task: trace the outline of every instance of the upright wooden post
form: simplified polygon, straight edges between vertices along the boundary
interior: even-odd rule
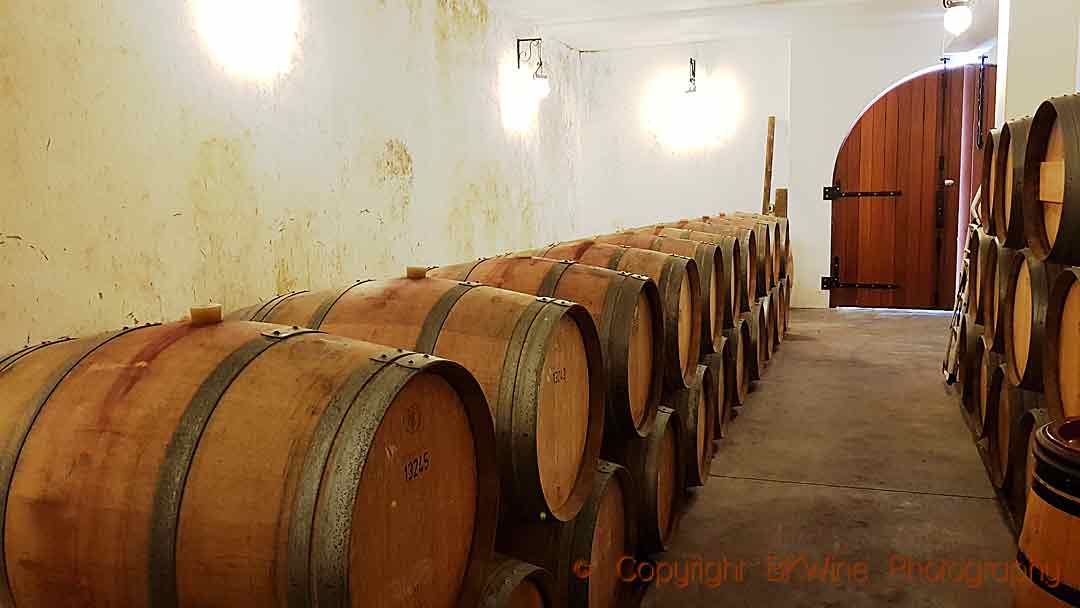
[[[769,213],[771,196],[775,134],[776,116],[769,116],[768,121],[768,133],[766,147],[765,172],[764,181],[764,190],[762,208],[762,213],[765,214]]]
[[[788,217],[788,188],[777,188],[775,195],[775,202],[773,206],[773,213],[778,217]]]

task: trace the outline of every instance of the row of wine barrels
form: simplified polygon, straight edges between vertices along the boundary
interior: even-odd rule
[[[636,555],[638,544],[634,481],[625,467],[602,460],[593,479],[592,490],[580,514],[573,520],[566,522],[539,521],[523,522],[501,522],[495,546],[499,552],[545,568],[555,576],[554,594],[556,606],[583,606],[607,608],[617,608],[623,605],[631,587],[618,575],[618,564],[624,557]]]
[[[723,328],[730,327],[739,310],[738,294],[735,290],[733,270],[737,272],[738,266],[733,269],[726,267],[719,246],[683,239],[676,239],[640,233],[623,232],[614,234],[597,236],[595,241],[645,249],[694,258],[699,271],[703,306],[702,310],[703,346],[712,344],[715,353],[715,343],[723,334]],[[703,347],[702,354],[709,354]]]
[[[730,355],[727,362],[727,373],[726,384],[730,402],[734,405],[744,405],[747,399],[752,381],[750,360],[754,355],[753,345],[749,322],[745,318],[741,318],[736,322],[734,327],[725,331],[725,337],[729,345]]]
[[[757,246],[756,235],[751,231],[744,231],[740,235],[720,234],[662,226],[639,228],[633,232],[649,234],[666,238],[674,238],[716,245],[721,251],[724,269],[732,274],[733,280],[733,289],[736,291],[734,309],[737,314],[748,311],[756,295],[757,273]]]
[[[606,454],[627,468],[636,484],[633,490],[633,499],[637,519],[636,524],[639,545],[637,555],[645,556],[666,551],[681,515],[687,470],[686,455],[693,442],[678,411],[662,406],[658,414],[656,430],[650,437],[633,439]]]
[[[554,577],[546,570],[536,565],[509,557],[496,554],[487,569],[483,590],[480,595],[479,608],[553,608],[556,604]]]
[[[1013,589],[1013,606],[1020,608],[1055,606],[1075,606],[1080,594],[1080,562],[1076,558],[1080,536],[1080,420],[1073,419],[1046,424],[1036,433],[1034,450],[1035,462],[1034,476],[1019,541],[1016,576],[1011,577]]]
[[[700,220],[710,225],[728,229],[749,229],[754,231],[757,235],[759,242],[764,242],[765,246],[763,250],[767,257],[762,259],[762,265],[765,269],[764,279],[769,287],[775,286],[781,275],[783,252],[782,233],[779,221],[766,215],[737,213],[732,215],[706,216]]]
[[[718,414],[715,380],[714,376],[706,365],[698,365],[692,385],[674,393],[671,400],[674,407],[683,423],[687,436],[684,448],[685,478],[687,486],[703,486],[707,483],[714,452],[714,443]]]
[[[981,196],[979,203],[978,210],[982,228],[988,234],[995,234],[992,209],[999,183],[996,170],[1000,145],[1001,129],[991,129],[984,138]]]
[[[289,294],[231,314],[231,318],[296,325],[339,335],[451,358],[465,366],[481,383],[495,423],[504,508],[524,517],[549,516],[564,522],[576,516],[590,492],[605,426],[602,358],[597,330],[585,309],[576,304],[527,296],[479,285],[435,278],[405,279],[362,281],[343,289]]]
[[[1049,99],[1040,106],[1031,122],[1023,172],[1022,199],[1027,244],[1040,260],[1070,265],[1080,265],[1080,193],[1076,179],[1080,172],[1080,94]]]
[[[591,240],[582,240],[557,244],[529,253],[543,258],[575,261],[592,266],[633,273],[650,277],[657,285],[661,302],[663,357],[667,385],[676,388],[685,388],[692,380],[701,352],[702,331],[701,316],[701,282],[696,263],[692,258],[625,246],[612,245]]]
[[[995,199],[992,203],[994,233],[1000,245],[1015,249],[1024,247],[1026,243],[1022,200],[1026,149],[1029,129],[1032,121],[1030,117],[1007,122],[1002,128],[997,155],[996,178],[1000,187],[996,188]]]
[[[258,323],[228,322],[202,326],[183,322],[139,327],[36,347],[0,361],[0,605],[13,606],[88,606],[373,605],[393,596],[392,606],[475,606],[478,597],[465,597],[467,589],[480,589],[481,565],[490,558],[498,492],[494,431],[482,388],[463,366],[438,358],[300,329]]]
[[[734,212],[734,218],[750,218],[756,221],[764,222],[774,227],[773,240],[775,252],[774,259],[774,269],[777,281],[787,275],[787,260],[790,254],[790,243],[789,222],[788,218],[781,217],[765,214],[745,212]]]
[[[1052,417],[1056,420],[1080,416],[1080,360],[1080,268],[1068,267],[1059,273],[1053,284],[1046,312],[1045,352],[1043,356],[1044,382],[1047,405]]]
[[[775,275],[773,267],[775,256],[772,239],[774,233],[767,224],[759,223],[749,219],[740,221],[712,220],[708,222],[684,220],[672,223],[672,227],[699,232],[703,232],[737,237],[742,241],[749,241],[748,233],[754,234],[757,256],[755,284],[755,289],[752,293],[752,297],[763,297],[767,292],[769,287],[775,284]]]
[[[712,379],[713,394],[707,396],[712,402],[716,412],[716,421],[714,435],[716,439],[724,439],[727,435],[727,426],[731,416],[731,403],[729,391],[727,384],[729,371],[728,367],[732,364],[732,345],[726,338],[722,338],[720,352],[711,354],[704,357],[702,362],[708,369]]]
[[[426,274],[431,277],[478,283],[510,291],[580,303],[589,312],[599,332],[607,381],[608,429],[620,437],[645,436],[651,431],[660,399],[663,379],[662,306],[655,283],[645,276],[599,268],[573,262],[564,262],[525,256],[507,255],[461,264],[434,268]]]

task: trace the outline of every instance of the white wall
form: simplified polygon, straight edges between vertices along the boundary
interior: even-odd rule
[[[774,184],[788,183],[788,146],[789,54],[786,42],[764,46],[756,39],[736,39],[729,42],[592,53],[583,55],[583,151],[581,188],[585,229],[595,232],[650,223],[663,219],[678,219],[729,210],[761,211],[767,116],[778,116]],[[730,140],[718,146],[697,146],[682,151],[670,148],[645,126],[644,107],[656,77],[672,70],[678,75],[672,85],[674,96],[684,96],[689,74],[688,59],[696,57],[701,88],[720,73],[733,79],[743,106]]]
[[[549,41],[544,56],[555,90],[543,104],[539,125],[525,136],[506,132],[500,118],[500,65],[514,61],[514,37],[527,33],[489,11],[483,0],[303,1],[300,43],[292,71],[275,84],[261,85],[234,77],[209,54],[186,3],[167,0],[5,2],[0,27],[0,327],[0,352],[54,336],[84,334],[128,323],[176,319],[194,302],[218,301],[232,308],[285,290],[328,287],[363,277],[400,275],[409,263],[441,263],[535,245],[580,233],[582,213],[577,204],[579,54]]]
[[[1080,51],[1076,48],[1080,35],[1080,3],[1076,0],[1002,0],[1000,17],[999,38],[1004,38],[999,68],[998,95],[1005,102],[999,106],[998,123],[1033,114],[1045,99],[1080,90]]]

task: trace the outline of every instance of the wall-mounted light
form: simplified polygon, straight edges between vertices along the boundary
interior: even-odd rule
[[[686,93],[693,93],[697,92],[697,82],[696,65],[696,61],[692,56],[689,61],[690,76],[689,77],[689,84]]]
[[[685,68],[674,67],[658,72],[645,88],[641,110],[644,127],[662,146],[674,151],[701,149],[722,145],[732,137],[740,122],[743,109],[743,98],[733,73],[727,70],[705,71],[698,77],[696,59],[691,59],[689,84]]]
[[[551,93],[550,83],[544,67],[542,53],[542,38],[527,38],[525,39],[517,39],[517,54],[519,70],[532,64],[534,54],[536,59],[536,67],[532,74],[532,87],[536,95],[541,99],[545,98]]]
[[[943,0],[943,5],[946,10],[944,18],[944,23],[946,30],[955,36],[959,36],[968,30],[972,24],[973,20],[973,13],[969,0]]]
[[[211,54],[230,73],[245,80],[268,82],[286,73],[291,69],[299,44],[301,17],[299,0],[190,0],[197,28]]]

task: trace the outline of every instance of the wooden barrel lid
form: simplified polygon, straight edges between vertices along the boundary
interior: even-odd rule
[[[678,305],[678,340],[679,356],[682,363],[683,376],[686,377],[690,375],[698,360],[698,348],[693,348],[692,340],[694,335],[695,325],[699,325],[698,317],[694,313],[691,281],[689,276],[683,276],[680,286]]]
[[[1033,316],[1033,304],[1031,274],[1028,261],[1024,259],[1021,263],[1016,279],[1012,308],[1012,360],[1020,377],[1023,377],[1027,367],[1031,343]]]
[[[654,360],[654,343],[661,338],[654,333],[655,320],[660,311],[654,310],[652,303],[643,290],[638,296],[633,325],[629,342],[629,392],[631,412],[635,425],[639,426],[648,413],[650,399],[652,392],[654,375],[653,368],[660,363]]]
[[[543,493],[552,511],[558,512],[572,496],[579,476],[584,467],[594,465],[584,461],[591,418],[590,409],[590,384],[588,354],[578,326],[568,315],[559,319],[542,366],[544,372],[537,403],[537,456]]]

